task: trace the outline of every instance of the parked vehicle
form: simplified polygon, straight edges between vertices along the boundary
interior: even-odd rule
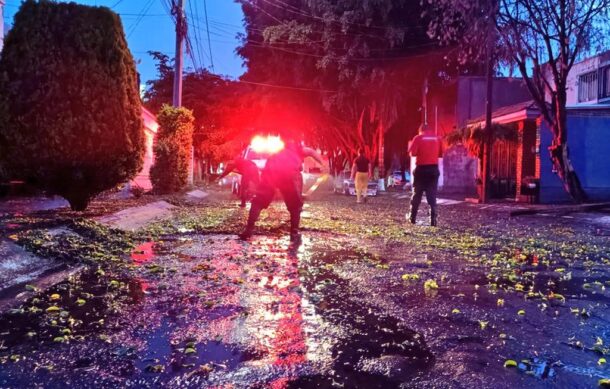
[[[400,170],[396,170],[390,175],[389,180],[388,186],[393,187],[402,187],[404,188],[406,184],[410,184],[411,182],[411,177],[409,172],[407,171],[404,172],[404,178],[403,176],[403,172]]]
[[[350,172],[342,172],[335,177],[334,192],[341,194],[354,196],[356,195],[355,188],[355,182],[350,177]],[[377,196],[378,192],[378,181],[369,181],[367,191],[367,196]]]

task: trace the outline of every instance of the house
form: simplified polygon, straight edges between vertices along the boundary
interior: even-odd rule
[[[605,201],[610,200],[610,174],[607,170],[610,166],[610,93],[610,50],[574,64],[567,78],[568,144],[571,161],[588,198],[593,201]],[[568,196],[565,192],[559,179],[552,171],[552,165],[550,159],[545,157],[541,161],[541,175],[540,202],[552,202],[568,200]],[[543,125],[540,133],[541,141],[541,150],[547,150],[552,140],[551,133]]]
[[[486,91],[486,78],[477,76],[461,76],[447,84],[431,86],[427,99],[427,123],[439,136],[444,136],[457,129],[462,128],[474,119],[484,115],[485,111]],[[464,146],[454,146],[446,151],[441,166],[441,178],[439,182],[444,192],[465,193],[476,193],[476,178],[478,174],[478,159],[468,155]],[[531,99],[529,92],[522,80],[518,78],[496,77],[493,82],[492,107],[505,107]],[[511,161],[501,163],[499,158],[504,154],[500,153],[495,157],[497,169],[496,176],[508,180],[507,168],[503,166]]]
[[[610,50],[603,53],[574,64],[568,76],[567,85],[567,107],[582,107],[588,105],[599,105],[610,104]],[[549,101],[551,97],[547,95]]]
[[[142,116],[144,127],[146,145],[143,168],[132,181],[129,182],[131,188],[139,187],[145,190],[149,190],[152,189],[152,184],[150,180],[150,169],[154,161],[153,147],[155,138],[159,127],[159,125],[156,120],[156,116],[148,110],[142,106]]]
[[[567,81],[567,113],[568,143],[571,161],[583,188],[590,200],[610,200],[610,175],[607,170],[610,165],[610,73],[610,51],[574,64]],[[548,149],[552,142],[552,134],[548,126],[542,119],[539,109],[532,99],[520,103],[496,109],[493,113],[493,122],[517,129],[518,140],[514,145],[497,141],[493,148],[491,162],[492,188],[496,188],[497,197],[513,198],[518,201],[538,201],[542,203],[551,203],[571,200],[553,168]],[[484,115],[470,121],[468,125],[484,125]],[[532,189],[532,185],[536,185],[535,197]],[[546,96],[550,101],[550,93]]]

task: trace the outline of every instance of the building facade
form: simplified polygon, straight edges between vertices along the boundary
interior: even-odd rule
[[[142,169],[133,180],[129,183],[131,187],[138,187],[147,190],[152,190],[152,184],[150,180],[150,168],[152,167],[154,160],[153,146],[154,146],[155,139],[159,126],[156,120],[156,116],[145,108],[142,106],[142,116],[144,127],[146,146],[143,167]]]
[[[567,83],[567,106],[572,107],[603,104],[610,104],[610,50],[603,53],[574,64],[568,76]],[[550,101],[550,97],[547,93],[547,100]]]
[[[441,136],[445,136],[454,131],[463,128],[475,119],[485,115],[486,89],[486,78],[477,76],[462,76],[449,83],[439,86],[431,87],[427,104],[427,124]],[[476,192],[476,179],[478,175],[479,159],[469,156],[464,146],[454,146],[446,150],[442,163],[442,191],[456,193],[464,193],[472,195]],[[531,97],[524,82],[518,78],[496,77],[493,82],[492,107],[497,108],[509,106],[529,100]],[[514,185],[514,179],[511,168],[507,167],[504,155],[510,151],[498,149],[494,157],[497,180],[503,180],[502,186]]]

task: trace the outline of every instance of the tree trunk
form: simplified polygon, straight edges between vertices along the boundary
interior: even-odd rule
[[[579,178],[574,170],[569,157],[568,144],[554,141],[553,144],[549,149],[552,162],[555,170],[558,176],[561,180],[566,191],[575,203],[581,203],[587,200],[587,196],[582,187]]]
[[[570,160],[567,140],[567,117],[566,102],[567,98],[565,88],[558,87],[558,90],[554,97],[555,121],[552,127],[554,138],[552,144],[549,148],[551,159],[558,176],[561,180],[566,191],[571,197],[574,202],[581,203],[587,200],[587,196],[582,187],[579,179]]]

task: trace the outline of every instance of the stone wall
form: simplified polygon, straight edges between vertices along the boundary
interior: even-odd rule
[[[461,145],[457,145],[446,150],[443,160],[443,191],[451,193],[466,193],[464,194],[476,193],[476,189],[475,180],[477,175],[478,165],[478,159],[469,156],[465,147]]]

